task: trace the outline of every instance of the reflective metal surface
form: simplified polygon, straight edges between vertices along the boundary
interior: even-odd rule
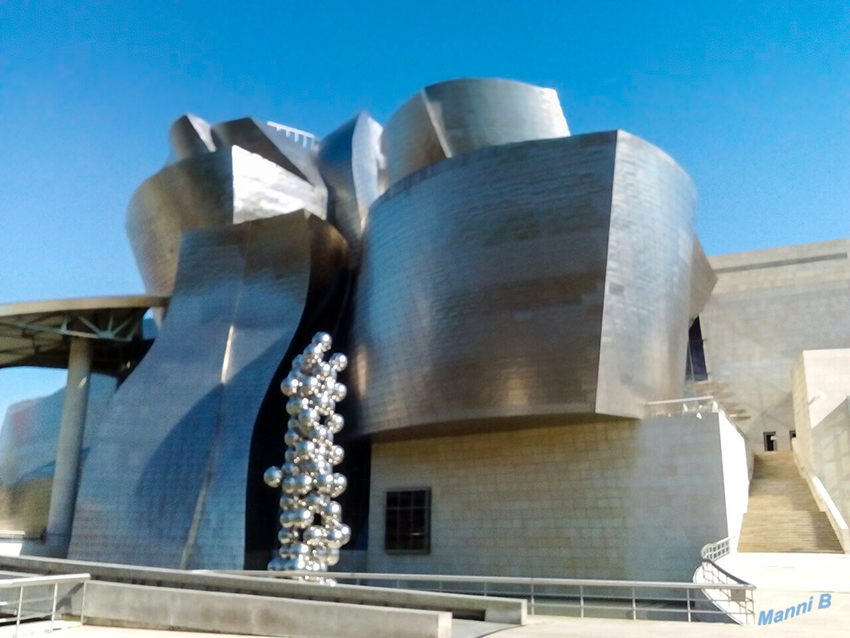
[[[268,487],[280,488],[278,554],[268,565],[268,569],[274,571],[306,570],[310,572],[325,572],[339,561],[339,549],[351,539],[351,529],[342,523],[342,507],[336,499],[347,489],[347,477],[333,469],[343,461],[344,452],[341,446],[334,443],[334,438],[344,427],[344,418],[335,411],[337,403],[345,399],[348,388],[337,380],[337,375],[347,367],[347,358],[341,353],[331,354],[328,361],[323,360],[332,347],[332,336],[325,332],[318,332],[301,354],[293,358],[291,373],[280,384],[281,393],[288,398],[286,410],[290,416],[286,425],[284,462],[279,466],[268,467],[263,478]],[[318,581],[333,585],[337,581],[321,577]]]
[[[428,86],[416,94],[397,111],[386,125],[381,140],[382,150],[386,158],[386,172],[383,176],[382,191],[409,174],[444,159],[483,148],[530,140],[564,137],[570,134],[557,94],[554,90],[505,79],[475,79],[452,80]]]
[[[361,403],[363,432],[378,433],[421,426],[424,433],[437,431],[437,424],[449,425],[449,431],[502,418],[565,415],[643,416],[646,401],[682,396],[691,288],[695,188],[685,172],[661,150],[625,132],[609,132],[495,147],[464,154],[406,177],[374,204],[365,238],[354,320],[353,378]]]
[[[690,308],[690,316],[691,320],[695,319],[706,305],[717,282],[717,278],[705,254],[699,239],[695,239],[691,276],[692,286]]]
[[[248,118],[211,126],[196,116],[184,116],[173,125],[170,134],[176,162],[167,166],[143,183],[132,197],[128,210],[126,226],[131,245],[147,291],[151,294],[170,295],[174,284],[181,234],[187,231],[232,224],[303,210],[322,218],[326,216],[327,191],[315,163],[315,154],[287,135],[287,130]]]
[[[56,455],[59,429],[63,406],[64,388],[50,395],[16,403],[10,406],[0,427],[0,530],[20,530],[33,537],[39,537],[46,529]],[[91,376],[85,432],[81,454],[84,460],[107,405],[115,390],[116,382],[114,378],[95,374]]]
[[[159,335],[147,356],[117,392],[92,446],[81,481],[70,552],[72,558],[175,567],[242,567],[245,553],[245,510],[250,446],[258,410],[304,314],[308,296],[320,296],[327,290],[335,273],[346,266],[347,249],[341,236],[322,220],[300,213],[185,233],[173,299]]]
[[[361,113],[322,140],[318,153],[318,162],[329,191],[328,206],[328,218],[347,240],[352,252],[352,259],[355,264],[359,257],[360,240],[367,217],[369,208],[378,196],[378,180],[379,168],[383,161],[380,150],[381,126],[365,113]]]

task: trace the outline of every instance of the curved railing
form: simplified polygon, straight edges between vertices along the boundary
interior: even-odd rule
[[[706,544],[701,550],[701,565],[694,571],[693,582],[698,583],[707,583],[715,586],[701,590],[707,599],[736,623],[742,625],[754,622],[755,616],[753,593],[755,586],[733,575],[718,565],[715,561],[733,552],[737,544],[737,536],[731,536],[712,543]],[[721,585],[730,585],[726,589]]]

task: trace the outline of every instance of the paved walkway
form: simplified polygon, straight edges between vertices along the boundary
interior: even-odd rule
[[[744,627],[728,624],[700,623],[686,623],[666,621],[658,621],[564,618],[536,616],[530,618],[527,626],[510,629],[493,634],[492,638],[683,638],[745,638],[757,636],[787,638],[846,638],[850,634],[847,623],[841,626],[824,626],[809,622],[809,617],[805,616],[769,627],[748,626]],[[828,609],[820,613],[828,613]]]

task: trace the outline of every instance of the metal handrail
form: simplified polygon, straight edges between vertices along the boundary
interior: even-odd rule
[[[86,584],[91,578],[89,574],[72,574],[68,575],[44,576],[29,576],[0,580],[0,590],[9,589],[19,589],[14,617],[6,620],[0,619],[0,625],[15,623],[15,638],[19,635],[21,621],[41,619],[42,620],[50,619],[50,632],[54,632],[58,599],[58,592],[60,585],[67,585],[82,584],[82,594],[79,627],[84,624],[85,616],[84,612],[85,606]],[[26,588],[52,586],[52,596],[45,598],[25,598],[24,593]],[[51,612],[41,611],[27,615],[24,612],[24,603],[29,604],[52,601]],[[6,606],[5,601],[1,606]]]
[[[625,588],[629,587],[651,589],[700,589],[704,587],[713,587],[712,583],[696,583],[673,581],[638,581],[587,579],[573,579],[538,577],[509,577],[462,575],[444,575],[362,572],[340,572],[332,571],[321,575],[336,579],[349,580],[421,581],[530,585],[530,584],[558,586],[579,586]],[[243,570],[229,573],[280,578],[288,578],[308,576],[316,577],[317,573],[309,571],[279,571],[281,572]],[[742,584],[741,589],[754,587],[748,584]]]
[[[713,604],[709,609],[705,607],[707,602],[693,593],[698,590],[712,590],[727,591],[730,598],[734,589],[738,598],[751,599],[754,586],[744,583],[738,584],[586,579],[444,575],[359,572],[326,572],[322,577],[342,581],[353,581],[354,585],[388,586],[401,589],[404,584],[417,582],[431,584],[425,589],[447,593],[490,596],[523,597],[528,599],[530,615],[544,606],[550,608],[545,613],[572,610],[582,617],[597,610],[622,612],[635,621],[641,614],[683,615],[691,622],[695,614],[707,616],[728,616],[730,612],[718,610]],[[275,572],[263,571],[239,571],[230,573],[271,578],[316,579],[316,572],[298,571]],[[464,583],[467,587],[445,587]],[[564,591],[552,591],[559,588]]]

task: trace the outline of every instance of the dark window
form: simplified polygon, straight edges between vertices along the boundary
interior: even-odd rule
[[[771,432],[764,432],[764,447],[765,451],[774,451],[777,449],[776,442],[776,432],[775,431]]]
[[[694,321],[689,330],[688,348],[686,366],[686,379],[688,382],[699,381],[706,381],[708,378],[707,369],[705,361],[704,344],[702,336],[699,316]]]
[[[430,549],[430,522],[431,494],[430,489],[418,489],[416,490],[400,490],[387,492],[386,497],[385,526],[385,550],[389,552],[410,553],[428,553]]]
[[[790,436],[790,440],[792,440],[793,441],[796,437],[796,430],[790,430],[789,434]]]

